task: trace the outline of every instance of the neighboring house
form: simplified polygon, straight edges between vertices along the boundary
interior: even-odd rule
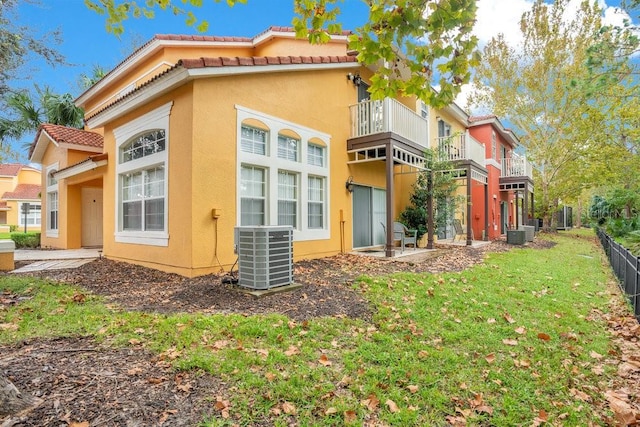
[[[40,231],[41,221],[41,199],[40,195],[41,191],[41,174],[38,169],[28,166],[20,164],[0,164],[0,230],[9,231],[9,225],[17,226],[19,230],[24,230],[26,224],[28,231]]]
[[[505,234],[508,228],[517,228],[523,225],[531,225],[530,221],[534,218],[534,189],[532,167],[524,155],[519,155],[514,151],[519,143],[518,139],[512,131],[505,128],[498,118],[493,115],[469,117],[469,133],[478,140],[484,142],[486,159],[485,164],[488,172],[489,192],[488,204],[481,206],[473,205],[473,227],[474,233],[481,233],[488,229],[488,238],[493,240]],[[480,192],[474,189],[473,200],[477,200],[480,196]]]
[[[347,50],[347,33],[334,35],[327,45],[311,45],[297,38],[291,28],[273,27],[255,37],[155,36],[79,97],[76,103],[85,110],[86,131],[43,125],[36,136],[29,158],[43,165],[43,208],[48,218],[43,227],[43,245],[62,248],[102,245],[104,256],[190,276],[201,275],[231,268],[234,263],[234,227],[241,225],[291,225],[294,230],[294,259],[315,258],[383,245],[388,256],[394,255],[393,228],[382,226],[393,222],[407,205],[416,175],[424,166],[424,149],[436,144],[442,121],[451,120],[450,132],[459,131],[467,136],[468,116],[456,106],[434,112],[412,97],[371,101],[366,88],[373,72],[357,62],[355,55]],[[458,157],[461,179],[479,178],[487,186],[484,156],[476,162],[467,154]]]

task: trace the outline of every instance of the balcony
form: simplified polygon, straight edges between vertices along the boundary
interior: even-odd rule
[[[364,101],[354,105],[350,106],[351,124],[351,139],[370,136],[378,134],[391,133],[399,136],[411,142],[424,149],[428,147],[428,121],[412,110],[394,99],[386,98],[384,100]]]
[[[500,178],[512,178],[527,177],[533,181],[532,165],[527,161],[525,156],[521,156],[514,153],[513,152],[511,158],[503,158],[501,161],[501,174]]]
[[[485,147],[467,132],[458,134],[450,136],[436,138],[436,145],[443,156],[445,160],[456,161],[472,161],[483,167],[485,166]]]

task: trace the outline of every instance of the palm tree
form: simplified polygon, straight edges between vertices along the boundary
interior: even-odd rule
[[[4,111],[8,115],[0,118],[0,148],[7,140],[18,140],[27,134],[36,131],[42,123],[49,123],[78,128],[83,128],[83,110],[74,104],[72,96],[68,93],[60,95],[53,93],[49,87],[42,89],[36,86],[37,97],[37,103],[28,91],[10,92],[5,95],[2,100],[5,107]],[[21,147],[28,150],[32,143],[26,141]]]

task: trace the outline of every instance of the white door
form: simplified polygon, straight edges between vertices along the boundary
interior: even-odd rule
[[[90,188],[86,187],[82,189],[82,239],[81,243],[82,247],[103,246],[103,209],[102,188]]]

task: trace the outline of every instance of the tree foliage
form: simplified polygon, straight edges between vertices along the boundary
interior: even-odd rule
[[[428,181],[433,176],[432,194],[431,195],[437,207],[434,211],[434,225],[436,229],[444,229],[447,225],[447,221],[453,218],[453,211],[457,203],[452,201],[458,187],[458,183],[452,173],[453,165],[439,149],[427,149],[424,155],[426,160],[425,165],[426,170],[419,173],[413,187],[413,191],[410,197],[410,203],[400,215],[400,220],[410,228],[418,231],[418,239],[428,231],[427,224],[429,213],[427,206],[430,195]]]
[[[350,48],[358,51],[358,60],[365,65],[375,65],[376,70],[370,90],[374,100],[399,94],[416,96],[432,107],[441,107],[450,104],[461,89],[462,85],[470,81],[472,67],[479,63],[479,55],[476,50],[477,38],[472,33],[476,12],[476,0],[369,0],[369,18],[366,24],[356,30],[349,38]],[[91,9],[106,16],[107,31],[117,34],[124,32],[124,21],[130,17],[154,18],[156,8],[186,16],[186,23],[200,31],[208,30],[207,22],[198,20],[192,9],[202,6],[202,0],[157,0],[141,6],[133,0],[85,0],[85,4]],[[329,40],[330,34],[341,32],[339,0],[292,0],[296,16],[292,22],[298,36],[307,38],[311,43],[321,43]],[[230,6],[247,0],[226,0]],[[431,83],[438,85],[437,91]]]
[[[64,62],[63,57],[51,46],[60,42],[59,32],[48,33],[41,38],[34,37],[32,29],[24,26],[17,25],[18,20],[16,14],[17,0],[1,0],[0,5],[0,97],[9,90],[8,81],[16,76],[19,69],[35,56],[45,59],[49,65],[54,66]]]
[[[547,229],[553,228],[551,221],[559,203],[576,198],[584,188],[595,185],[614,171],[607,171],[609,158],[604,158],[602,150],[613,152],[620,149],[612,129],[622,126],[618,113],[631,98],[619,98],[617,103],[611,103],[611,98],[625,86],[624,77],[593,80],[593,67],[589,67],[590,48],[599,40],[606,36],[608,45],[615,46],[622,35],[602,31],[601,10],[594,4],[584,1],[570,20],[569,0],[558,0],[551,5],[537,0],[521,20],[523,43],[519,46],[511,46],[502,34],[491,40],[484,50],[483,62],[477,69],[474,102],[488,107],[514,124],[521,135],[520,139],[535,170],[537,206]],[[614,58],[602,56],[602,65],[614,63]]]
[[[73,97],[67,93],[62,95],[54,93],[47,86],[43,89],[36,86],[37,99],[27,90],[5,93],[4,100],[6,107],[0,116],[0,146],[4,146],[7,139],[18,140],[26,134],[36,131],[41,123],[49,123],[78,128],[82,128],[84,115],[83,110],[75,105]],[[25,142],[22,147],[26,149],[30,146],[30,142]]]

